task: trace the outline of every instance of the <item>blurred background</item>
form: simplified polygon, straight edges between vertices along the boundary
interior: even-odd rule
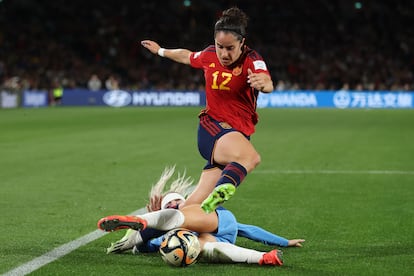
[[[157,40],[162,47],[201,50],[213,43],[213,25],[224,9],[236,5],[245,11],[250,17],[247,44],[259,52],[267,62],[277,90],[301,89],[312,90],[338,90],[343,88],[357,90],[414,90],[414,2],[409,0],[384,1],[318,0],[312,1],[298,0],[280,1],[274,0],[246,1],[160,0],[142,1],[122,0],[54,1],[0,0],[0,87],[8,89],[49,89],[60,85],[66,88],[87,88],[91,78],[103,89],[111,89],[111,85],[123,89],[158,89],[197,90],[202,89],[204,83],[202,72],[152,55],[138,44],[143,39]]]

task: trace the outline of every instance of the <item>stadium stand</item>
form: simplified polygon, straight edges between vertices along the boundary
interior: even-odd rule
[[[110,0],[67,1],[61,0],[47,1],[1,0],[0,5],[0,86],[23,89],[48,89],[56,81],[69,88],[86,87],[91,76],[96,74],[103,83],[109,78],[114,78],[122,89],[183,89],[194,90],[201,89],[203,82],[202,73],[151,55],[138,44],[140,40],[149,38],[160,42],[163,47],[182,47],[199,51],[213,42],[213,25],[221,10],[236,4],[250,16],[248,43],[262,55],[268,63],[277,89],[304,89],[317,90],[349,88],[359,90],[414,90],[414,21],[414,2],[407,0],[385,1],[329,1],[325,0],[311,1],[302,0],[278,1],[271,0],[251,1],[154,0],[150,1]]]

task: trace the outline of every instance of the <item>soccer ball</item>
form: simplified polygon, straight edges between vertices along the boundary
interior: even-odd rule
[[[164,238],[160,246],[160,252],[162,257],[164,261],[170,265],[180,267],[184,267],[192,264],[196,262],[197,258],[201,251],[201,247],[197,236],[193,233],[187,229],[182,228],[178,228],[170,231],[164,235]]]

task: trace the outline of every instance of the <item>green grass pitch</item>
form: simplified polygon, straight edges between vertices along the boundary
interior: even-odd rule
[[[184,269],[168,267],[157,254],[134,256],[130,254],[107,255],[103,252],[109,244],[122,236],[123,232],[110,233],[35,271],[33,275],[269,275],[412,275],[414,268],[414,110],[344,110],[322,109],[261,109],[259,125],[251,140],[263,158],[260,166],[246,178],[234,197],[224,206],[234,212],[240,222],[255,224],[287,238],[306,238],[305,247],[284,249],[285,265],[281,267],[265,267],[241,264],[213,264],[199,263]],[[2,219],[0,241],[0,273],[4,273],[50,251],[55,248],[96,230],[96,222],[100,217],[112,214],[127,214],[146,205],[150,186],[156,182],[165,166],[176,164],[178,169],[197,179],[204,162],[198,153],[196,145],[197,114],[200,108],[56,108],[0,110],[0,202]],[[270,251],[271,247],[239,238],[238,244],[259,250]]]

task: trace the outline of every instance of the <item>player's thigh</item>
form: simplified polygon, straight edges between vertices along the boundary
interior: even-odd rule
[[[199,204],[195,204],[193,205],[186,206],[179,210],[184,214],[185,219],[182,227],[189,229],[193,231],[201,233],[206,232],[206,233],[210,232],[214,232],[217,230],[219,222],[216,212],[213,212],[209,214],[205,213],[201,208]]]
[[[215,162],[222,164],[227,164],[234,161],[242,161],[250,162],[251,159],[260,157],[256,150],[248,139],[244,135],[239,132],[234,131],[226,134],[216,141],[216,145],[214,151],[214,158]]]

